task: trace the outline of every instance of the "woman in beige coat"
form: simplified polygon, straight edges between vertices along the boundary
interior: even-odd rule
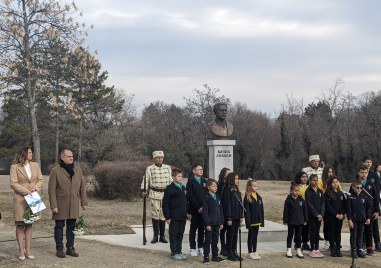
[[[16,236],[19,248],[19,260],[25,260],[25,258],[32,259],[36,258],[31,253],[30,249],[32,237],[32,224],[24,224],[24,214],[28,207],[27,202],[23,197],[35,191],[39,191],[43,184],[43,179],[39,165],[35,162],[33,162],[33,153],[31,149],[27,147],[20,150],[16,155],[12,163],[10,170],[10,181],[11,187],[14,191],[13,204],[13,214],[16,226]],[[25,240],[25,252],[24,249],[24,238]]]

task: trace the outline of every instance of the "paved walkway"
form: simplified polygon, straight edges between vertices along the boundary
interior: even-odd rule
[[[143,245],[142,241],[143,233],[142,226],[137,225],[131,226],[135,233],[136,234],[117,235],[86,235],[77,237],[77,238],[97,241],[113,245],[123,246],[136,248],[152,250],[156,250],[170,252],[169,243],[167,244],[161,243],[151,244],[150,241],[153,237],[152,226],[147,226],[146,232],[147,240],[147,244]],[[258,242],[258,251],[260,254],[269,253],[284,253],[286,249],[286,240],[281,241],[275,241],[271,242],[261,241]],[[349,233],[342,233],[342,246],[343,244],[342,252],[349,251]],[[189,252],[189,246],[188,235],[186,233],[183,240],[183,252],[188,255]],[[247,245],[246,238],[244,238],[241,243],[242,249],[242,253],[247,253]],[[323,244],[321,241],[320,246],[323,250]],[[242,231],[246,228],[242,227]],[[261,232],[259,236],[260,239]]]

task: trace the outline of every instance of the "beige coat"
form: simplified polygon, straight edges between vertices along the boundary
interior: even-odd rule
[[[65,169],[59,166],[52,169],[49,180],[48,192],[49,194],[50,206],[53,210],[53,208],[58,208],[58,213],[55,214],[53,213],[52,219],[56,220],[77,219],[79,216],[79,210],[80,206],[87,206],[87,198],[84,180],[81,169],[79,165],[75,164],[74,169],[74,175],[71,180],[69,175]]]
[[[39,165],[35,162],[30,162],[30,166],[32,174],[30,181],[29,179],[24,166],[17,164],[12,165],[10,171],[10,183],[11,187],[14,191],[13,204],[13,215],[15,221],[24,221],[24,214],[28,206],[26,200],[25,202],[24,196],[28,194],[28,192],[34,189],[40,191],[43,184],[43,179]]]

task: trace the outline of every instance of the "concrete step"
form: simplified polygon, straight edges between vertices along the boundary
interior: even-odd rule
[[[265,220],[265,227],[260,227],[258,237],[258,242],[267,242],[286,241],[287,235],[287,226],[270,221]],[[244,220],[241,226],[241,233],[242,241],[247,241],[248,231],[246,227]],[[188,222],[187,220],[185,229],[184,236],[188,236],[189,234],[190,224],[189,220]],[[167,238],[169,237],[169,233],[168,231],[169,225],[166,225],[166,230],[165,234]]]

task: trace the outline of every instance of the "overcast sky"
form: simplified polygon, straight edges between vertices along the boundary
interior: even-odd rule
[[[109,84],[135,95],[134,102],[141,108],[153,101],[162,100],[167,103],[184,104],[183,97],[191,97],[193,88],[201,89],[204,83],[217,88],[234,102],[239,101],[247,104],[249,108],[276,115],[287,95],[304,99],[304,103],[315,101],[322,91],[333,86],[337,78],[343,78],[346,89],[356,95],[372,90],[377,91],[381,89],[381,17],[378,13],[381,9],[381,1],[323,0],[136,0],[76,0],[77,5],[84,13],[84,19],[87,24],[93,24],[95,28],[89,32],[87,42],[92,50],[96,50],[104,69],[109,71]]]

